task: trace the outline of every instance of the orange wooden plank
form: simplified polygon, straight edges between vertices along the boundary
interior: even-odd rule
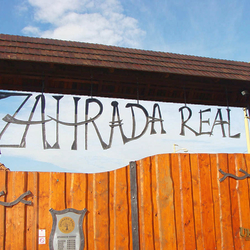
[[[194,224],[193,204],[192,195],[191,173],[190,166],[190,159],[188,154],[171,154],[171,167],[172,175],[174,186],[174,195],[175,213],[176,225],[177,243],[178,249],[196,249],[196,244],[195,237],[196,239]]]
[[[150,249],[148,250],[154,249],[154,243],[153,222],[153,218],[152,214],[153,210],[152,197],[152,192],[151,169],[151,161],[150,157],[144,159],[137,162],[137,169],[138,191],[138,205],[139,209],[138,213],[139,217],[139,229],[140,249],[144,249]]]
[[[86,208],[88,209],[88,213],[86,215],[86,220],[87,226],[86,237],[87,241],[85,242],[85,246],[84,250],[89,250],[94,249],[94,216],[93,211],[94,205],[93,192],[93,188],[94,174],[87,174],[87,203]]]
[[[82,210],[87,207],[87,174],[66,173],[66,208],[73,208],[78,210]],[[85,245],[85,246],[89,245],[87,243],[88,239],[87,234],[87,223],[86,214],[83,221],[83,226]]]
[[[27,190],[31,191],[32,195],[28,198],[32,203],[31,207],[30,205],[26,207],[27,214],[26,219],[26,249],[30,249],[37,250],[38,248],[38,197],[38,173],[36,172],[31,172],[27,173],[28,177],[27,182]]]
[[[211,182],[210,158],[208,154],[199,154],[197,155],[190,155],[191,159],[192,180],[193,194],[194,209],[195,221],[195,225],[197,241],[197,249],[215,249],[216,245],[215,238],[215,224],[214,219],[213,198]]]
[[[158,155],[151,157],[152,167],[152,177],[153,213],[154,227],[155,249],[163,250],[166,249],[177,249],[176,242],[175,216],[174,212],[173,193],[174,193],[173,186],[173,182],[171,177],[170,158],[169,153],[164,155]]]
[[[51,208],[58,210],[62,210],[66,208],[65,206],[66,204],[65,197],[65,193],[66,187],[65,189],[66,178],[65,173],[50,173],[50,187],[51,191],[50,200],[50,204]]]
[[[5,249],[5,216],[6,210],[4,206],[0,205],[0,249],[3,250]],[[0,192],[3,191],[6,193],[7,191],[7,182],[6,184],[7,172],[5,171],[0,171]],[[0,197],[0,201],[5,202],[5,195],[1,196]]]
[[[73,208],[78,210],[82,210],[86,208],[87,202],[87,176],[86,174],[66,173],[66,208]]]
[[[6,249],[24,249],[25,245],[25,207],[26,205],[20,202],[12,207],[6,207]],[[22,172],[9,172],[7,180],[7,193],[6,202],[11,202],[17,199],[21,195],[26,192],[26,173]]]
[[[49,249],[49,239],[53,221],[52,222],[52,217],[49,211],[50,207],[56,210],[61,210],[65,209],[65,173],[39,173],[39,210],[38,225],[38,229],[45,229],[46,239],[46,244],[41,244],[37,246],[39,250]]]
[[[116,225],[116,207],[115,209],[116,203],[116,197],[117,199],[116,192],[116,179],[117,175],[115,171],[111,171],[109,174],[109,203],[110,229],[110,248],[112,249],[116,249],[116,240],[117,236]]]
[[[227,154],[213,154],[215,155],[210,155],[211,163],[212,186],[213,192],[214,209],[216,240],[217,250],[230,249],[235,249],[234,244],[232,228],[232,222],[231,217],[232,219],[231,208],[231,201],[229,184],[229,180],[228,178],[221,182],[220,183],[220,178],[224,177],[219,171],[220,169],[226,173],[228,173],[228,161]]]
[[[87,234],[88,240],[87,244],[86,249],[92,249],[96,250],[103,249],[109,249],[109,237],[110,239],[109,230],[109,213],[108,208],[109,198],[108,196],[109,192],[108,187],[109,177],[109,173],[101,173],[97,174],[92,174],[88,175],[88,198],[87,207],[88,211],[87,218],[87,223],[88,227]]]
[[[128,179],[127,175],[126,168],[122,168],[117,170],[109,172],[110,177],[109,180],[109,190],[110,194],[109,195],[110,199],[109,200],[109,208],[110,214],[109,212],[110,222],[110,249],[114,249],[125,250],[129,249],[129,229],[128,206],[128,190],[127,179]]]
[[[235,249],[250,249],[250,241],[246,241],[243,237],[240,236],[240,227],[242,227],[250,229],[249,206],[249,192],[248,181],[247,179],[241,180],[236,180],[230,177],[230,190],[231,196],[232,212],[233,234],[234,239]],[[233,155],[229,155],[229,173],[233,174],[237,176],[243,176],[244,174],[238,171],[241,169],[247,171],[245,159],[243,154],[235,154]]]
[[[204,249],[204,243],[202,223],[202,212],[200,204],[201,195],[200,188],[200,172],[198,168],[198,156],[199,155],[195,154],[190,156],[191,169],[192,175],[192,180],[193,200],[193,207],[195,218],[195,223],[196,241],[197,249]]]
[[[38,175],[38,184],[39,186],[38,191],[39,189],[38,197],[39,201],[38,206],[39,211],[38,214],[38,230],[40,229],[44,229],[45,231],[46,240],[46,244],[39,244],[38,247],[39,250],[45,250],[49,249],[49,239],[50,233],[52,226],[52,218],[50,213],[49,210],[51,208],[50,203],[50,197],[51,193],[50,184],[50,179],[51,173],[48,173],[44,172],[44,173],[40,172]]]

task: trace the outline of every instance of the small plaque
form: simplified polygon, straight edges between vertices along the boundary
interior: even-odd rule
[[[44,237],[39,237],[39,245],[44,244],[46,244],[46,238]]]
[[[39,237],[45,237],[46,236],[45,233],[45,229],[39,229]]]
[[[71,208],[69,208],[64,210],[58,211],[50,208],[51,215],[52,213],[53,223],[52,230],[50,235],[49,244],[50,250],[79,250],[84,248],[84,240],[83,227],[82,225],[84,216],[88,210],[86,208],[82,210],[78,210]]]

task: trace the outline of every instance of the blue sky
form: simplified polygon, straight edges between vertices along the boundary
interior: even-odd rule
[[[225,1],[171,0],[167,1],[131,0],[44,0],[1,0],[0,5],[0,33],[79,41],[150,50],[169,52],[247,62],[250,61],[249,42],[250,19],[249,14],[250,1],[232,0]],[[172,152],[174,143],[186,148],[191,152],[246,152],[243,114],[242,109],[232,109],[232,133],[241,133],[241,139],[222,138],[220,130],[216,129],[214,136],[206,136],[196,137],[190,132],[185,138],[179,135],[180,131],[180,114],[178,110],[183,104],[170,104],[160,103],[167,133],[166,135],[150,135],[149,132],[136,141],[123,145],[118,133],[115,134],[114,147],[108,150],[102,150],[97,142],[89,151],[72,152],[65,150],[47,152],[38,147],[39,143],[31,147],[32,143],[24,150],[2,149],[1,162],[13,170],[62,171],[97,172],[123,167],[131,160],[136,160],[154,154]],[[107,130],[111,112],[110,103],[114,100],[98,98],[106,105],[106,119],[103,123],[103,131]],[[198,129],[199,115],[199,110],[209,108],[204,106],[191,106],[194,114],[193,121],[194,128]],[[134,101],[122,100],[117,100],[123,108],[124,120],[129,116],[125,108],[126,103]],[[208,115],[212,124],[218,107],[212,107],[212,113]],[[151,111],[153,103],[141,103]],[[9,111],[3,108],[0,112],[3,118]],[[23,119],[27,118],[28,113],[23,113]],[[31,150],[37,146],[36,152]],[[226,117],[226,112],[224,107],[224,117]],[[4,126],[4,122],[1,122],[0,126]],[[74,164],[71,163],[74,157]],[[60,154],[65,156],[60,158]],[[47,99],[52,98],[48,95]]]
[[[57,0],[53,1],[47,0],[2,0],[0,4],[0,33],[35,36],[42,36],[70,40],[75,40],[137,48],[186,54],[249,62],[248,52],[250,19],[248,11],[250,7],[249,1],[237,0],[220,1],[216,0],[192,0],[188,1],[182,0],[155,1],[129,0]]]

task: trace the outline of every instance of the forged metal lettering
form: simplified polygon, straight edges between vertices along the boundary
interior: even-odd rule
[[[231,138],[240,138],[240,133],[233,135],[231,135],[230,110],[231,112],[231,110],[227,108],[227,121],[223,120],[222,113],[220,108],[218,108],[215,117],[212,127],[210,131],[203,131],[203,124],[207,124],[210,125],[210,119],[204,120],[203,119],[203,113],[210,112],[211,112],[211,108],[204,110],[200,110],[200,120],[199,133],[189,126],[188,127],[187,122],[191,119],[192,115],[192,111],[189,107],[185,106],[184,106],[179,109],[179,112],[181,112],[181,130],[180,135],[185,136],[185,128],[190,130],[192,132],[197,136],[204,135],[204,134],[213,135],[214,128],[219,125],[221,127],[222,137],[226,137],[225,129],[224,125],[228,125],[228,136]],[[186,119],[185,120],[184,110],[188,111],[188,115]]]
[[[154,104],[153,111],[152,123],[151,130],[151,134],[156,134],[156,132],[154,128],[154,125],[156,121],[159,122],[160,122],[161,126],[161,134],[166,134],[166,132],[163,127],[163,122],[161,114],[160,108],[158,104]],[[158,120],[156,117],[155,119],[156,108],[158,109],[159,116]]]
[[[150,116],[148,111],[141,105],[137,103],[127,103],[125,107],[131,115],[131,132],[130,136],[125,133],[124,122],[120,113],[120,107],[117,101],[111,101],[112,115],[109,124],[109,132],[105,131],[106,136],[108,133],[108,138],[106,141],[103,137],[97,122],[98,118],[103,114],[103,104],[97,98],[87,98],[85,101],[85,109],[79,109],[81,97],[73,97],[72,107],[74,107],[73,116],[73,122],[64,121],[60,116],[60,105],[64,96],[60,95],[52,96],[55,106],[55,116],[45,114],[46,108],[46,99],[44,95],[40,94],[36,96],[29,115],[27,119],[18,119],[17,116],[31,98],[32,94],[0,92],[0,100],[12,97],[24,97],[19,106],[16,110],[13,115],[8,114],[4,116],[2,120],[6,123],[0,134],[0,141],[5,133],[10,130],[10,124],[16,125],[20,125],[24,130],[19,143],[13,144],[0,144],[0,147],[25,148],[28,134],[30,126],[41,125],[42,144],[44,149],[60,149],[59,132],[59,126],[72,127],[73,135],[70,150],[78,150],[79,142],[84,142],[85,151],[88,149],[89,126],[92,125],[92,129],[96,134],[101,146],[105,150],[111,148],[114,138],[114,134],[116,127],[121,137],[123,144],[139,139],[150,129],[150,135],[157,133],[155,127],[157,122],[160,127],[160,134],[166,134],[163,124],[163,120],[159,104],[153,104],[152,116]],[[227,120],[223,120],[222,111],[219,107],[210,128],[206,129],[210,124],[210,118],[208,118],[211,108],[199,111],[199,129],[194,129],[189,125],[193,114],[191,108],[185,105],[179,109],[181,116],[181,128],[180,135],[185,136],[186,130],[190,131],[196,136],[207,135],[212,136],[215,128],[219,126],[221,131],[222,137],[226,137],[226,127],[228,132],[228,137],[233,138],[240,138],[240,132],[231,136],[231,128],[230,109],[226,108],[227,116]],[[55,124],[54,142],[50,144],[47,139],[48,125],[53,123]],[[143,118],[144,122],[143,126],[138,126],[137,113]],[[85,137],[80,140],[79,132],[80,130],[79,125],[85,130]],[[35,113],[40,114],[40,119],[34,121]],[[83,111],[83,120],[78,120]],[[36,108],[40,105],[40,111]]]
[[[96,128],[96,124],[95,126],[94,120],[98,118],[102,113],[103,111],[103,107],[102,103],[98,100],[94,98],[90,98],[92,99],[88,99],[86,100],[85,111],[85,121],[92,121],[95,127],[95,130]],[[92,119],[88,120],[89,108],[89,104],[93,102],[95,102],[99,107],[99,111],[97,115]],[[88,127],[88,123],[90,122],[86,122],[85,125],[85,148],[87,151],[87,143]],[[100,136],[99,132],[100,131],[96,130],[97,132],[99,140],[100,140]]]
[[[180,113],[181,111],[181,118],[182,122],[181,127],[181,131],[180,135],[186,136],[185,135],[185,127],[187,128],[195,134],[196,136],[199,135],[197,132],[190,127],[185,124],[190,120],[190,119],[192,115],[192,111],[189,107],[185,106],[184,106],[180,108],[179,111]],[[189,113],[188,117],[184,122],[184,114],[183,110],[186,109],[187,109]]]
[[[7,92],[1,92],[0,95],[0,99],[2,99],[12,96],[27,96],[24,101],[23,101],[19,107],[15,112],[12,117],[14,119],[16,115],[17,115],[20,110],[28,100],[31,96],[33,94],[27,94],[11,93],[11,94]],[[7,123],[3,129],[0,134],[0,139],[1,139],[3,135],[9,126],[11,122],[7,122]],[[20,145],[6,145],[4,146],[16,147],[20,147]]]
[[[29,98],[30,96],[29,94],[28,96],[16,111],[12,117],[8,114],[2,119],[7,122],[7,126],[11,123],[23,125],[26,125],[25,130],[23,136],[19,145],[0,145],[2,147],[16,147],[25,148],[26,146],[26,138],[29,128],[30,125],[38,124],[42,124],[42,133],[43,143],[44,149],[51,148],[49,144],[46,140],[46,134],[45,123],[51,120],[52,119],[46,120],[45,119],[45,113],[44,115],[45,107],[45,99],[44,95],[37,95],[36,100],[31,112],[28,121],[18,120],[14,118],[16,115],[24,105]],[[32,121],[33,116],[37,106],[40,99],[41,99],[41,121]],[[0,139],[6,130],[8,128],[5,126],[3,130],[2,130],[0,134]]]
[[[3,136],[10,124],[25,125],[25,129],[20,143],[12,145],[1,144],[0,147],[7,147],[26,148],[26,138],[31,124],[32,125],[36,125],[41,124],[42,128],[42,140],[44,149],[60,149],[59,138],[59,124],[61,125],[74,127],[74,138],[71,146],[71,150],[78,150],[78,126],[85,125],[85,151],[88,147],[88,125],[92,123],[96,133],[103,149],[108,149],[111,147],[113,139],[114,129],[118,127],[124,144],[142,137],[146,132],[150,123],[151,123],[151,130],[150,134],[156,134],[155,123],[159,121],[161,128],[161,134],[166,134],[163,125],[163,121],[159,105],[158,104],[154,104],[152,116],[149,116],[148,112],[141,104],[129,103],[124,108],[130,108],[132,117],[132,132],[131,137],[126,136],[123,130],[123,121],[120,116],[119,107],[118,102],[114,101],[110,104],[113,108],[112,119],[109,125],[110,130],[109,140],[107,144],[103,139],[95,121],[100,117],[103,112],[103,106],[101,102],[94,98],[88,98],[85,102],[85,121],[78,121],[78,104],[81,98],[77,97],[73,97],[74,105],[74,122],[67,122],[60,120],[60,101],[64,96],[52,96],[56,101],[56,117],[48,116],[49,119],[45,119],[45,95],[36,95],[35,102],[29,116],[28,120],[21,120],[15,118],[17,114],[23,107],[32,94],[21,94],[27,97],[21,104],[12,116],[8,114],[2,119],[7,123],[0,134],[0,139]],[[53,146],[49,144],[46,138],[46,124],[53,121],[56,123],[56,140]],[[140,132],[136,131],[136,126],[135,109],[141,112],[145,118],[145,123],[143,128]],[[96,103],[99,109],[93,118],[89,117],[89,111],[92,103]],[[39,103],[41,104],[41,120],[34,121],[33,117]],[[13,93],[12,94],[3,92],[4,93],[0,93],[0,99],[6,98],[12,96],[21,95]],[[158,111],[158,119],[156,116],[156,111]]]
[[[224,181],[227,177],[229,177],[233,178],[237,180],[245,180],[243,179],[248,178],[250,177],[250,173],[249,175],[245,170],[241,169],[238,170],[246,175],[239,177],[235,175],[228,173],[226,173],[220,169],[219,168],[219,172],[224,175],[220,180],[220,182]]]
[[[120,117],[118,105],[119,105],[118,102],[114,101],[110,104],[113,106],[113,111],[112,120],[110,123],[111,130],[110,133],[109,142],[107,145],[103,140],[96,124],[95,121],[92,122],[93,124],[99,139],[103,148],[103,149],[107,149],[111,147],[113,138],[114,129],[115,127],[119,127],[123,142],[125,144],[133,140],[134,140],[138,139],[144,135],[147,130],[149,123],[152,122],[152,126],[153,130],[151,128],[151,134],[155,133],[154,132],[154,127],[153,122],[161,122],[162,129],[161,133],[163,134],[166,133],[164,129],[162,124],[163,120],[160,118],[158,119],[155,118],[155,107],[153,113],[153,117],[149,116],[147,111],[142,105],[129,103],[126,106],[126,108],[131,108],[132,119],[133,123],[132,130],[132,134],[131,138],[129,138],[124,134],[122,126],[123,125],[122,120]],[[134,107],[138,108],[142,111],[145,116],[146,120],[144,127],[140,134],[136,135],[135,136],[136,122],[134,112]],[[161,118],[160,111],[159,110],[159,114]],[[117,121],[116,119],[117,116]]]
[[[208,123],[206,124],[210,125],[210,119],[206,120],[202,120],[202,114],[206,112],[211,112],[211,111],[210,107],[209,109],[203,110],[204,111],[200,110],[199,114],[200,112],[200,126],[199,135],[206,134],[212,135],[211,134],[210,132],[203,132],[202,128],[202,124],[204,123]]]
[[[59,119],[59,101],[64,97],[62,96],[53,96],[54,100],[55,98],[57,102],[56,119],[57,120],[56,123],[56,141],[52,148],[58,149],[60,148],[59,143],[59,123],[57,122]]]
[[[233,135],[231,135],[230,120],[230,111],[232,111],[228,108],[227,107],[227,111],[228,123],[228,129],[229,137],[232,138],[240,138],[240,133]]]

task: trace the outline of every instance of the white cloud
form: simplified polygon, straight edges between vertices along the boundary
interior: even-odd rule
[[[28,0],[29,4],[33,7],[34,15],[34,23],[24,28],[23,31],[26,35],[39,36],[47,38],[51,38],[68,40],[81,41],[95,43],[133,47],[138,46],[142,37],[144,36],[145,32],[140,29],[138,25],[138,21],[134,18],[127,16],[123,14],[123,9],[119,1],[115,0],[95,0],[91,1],[87,0],[83,1],[79,0],[57,0],[53,1],[47,0]],[[41,23],[48,25],[43,29]],[[37,21],[38,25],[35,25]]]
[[[34,36],[40,36],[41,34],[41,32],[39,28],[38,27],[30,26],[26,26],[22,31],[24,32],[22,33],[29,35],[27,34],[32,34]]]

